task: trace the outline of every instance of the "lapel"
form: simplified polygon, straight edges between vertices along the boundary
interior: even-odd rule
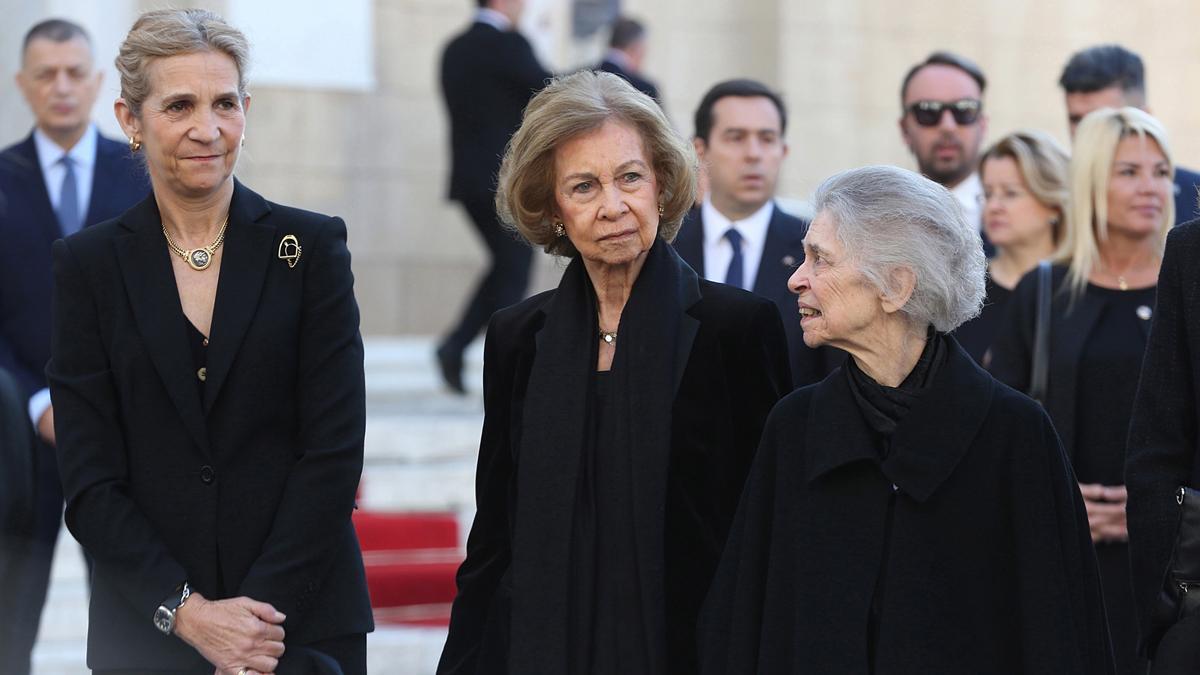
[[[61,229],[56,214],[53,209],[40,165],[35,143],[32,133],[24,141],[14,148],[16,155],[21,158],[24,170],[18,173],[23,188],[18,194],[24,195],[32,209],[34,223],[48,244],[62,237]]]
[[[130,233],[118,237],[115,242],[117,257],[136,323],[150,357],[171,399],[193,440],[206,453],[210,450],[195,374],[191,368],[192,356],[188,347],[183,313],[168,251],[162,236],[160,217],[155,199],[152,195],[121,217],[121,223]]]
[[[1074,427],[1076,412],[1076,383],[1078,379],[1078,369],[1085,343],[1091,334],[1104,306],[1103,300],[1085,292],[1073,299],[1064,273],[1062,280],[1056,285],[1055,298],[1058,302],[1052,302],[1052,310],[1055,314],[1051,324],[1050,352],[1051,376],[1048,383],[1046,408],[1050,411],[1061,440],[1069,455],[1074,458]]]
[[[703,249],[703,222],[700,207],[695,207],[685,217],[673,245],[676,251],[701,278],[705,275],[705,269]]]
[[[788,228],[783,212],[775,204],[769,225],[755,282],[753,292],[763,297],[774,298],[780,296],[790,296],[787,286],[787,282],[796,267],[803,262],[803,238],[805,234],[805,227]]]
[[[211,329],[204,403],[204,413],[209,413],[232,366],[247,329],[254,317],[268,268],[275,252],[272,247],[275,231],[273,226],[260,222],[271,210],[265,199],[235,181],[235,188],[231,203],[223,255]]]
[[[110,213],[112,209],[106,209],[107,199],[112,196],[117,188],[118,175],[124,175],[118,164],[118,158],[114,156],[110,145],[103,136],[98,135],[97,140],[96,155],[93,167],[92,186],[83,227],[87,227],[100,221],[103,213]]]
[[[693,342],[700,326],[700,321],[690,314],[690,309],[700,302],[702,298],[699,287],[699,274],[677,258],[680,267],[681,275],[679,290],[680,307],[685,311],[679,323],[676,339],[675,354],[672,388],[672,400],[677,396],[682,379],[691,355]]]
[[[993,393],[992,378],[978,367],[952,338],[947,338],[950,354],[929,389],[903,419],[892,439],[890,455],[880,466],[883,474],[906,494],[920,502],[928,500],[949,476],[970,447],[989,410]],[[877,442],[862,416],[850,390],[846,374],[843,370],[819,383],[813,395],[806,432],[806,476],[810,482],[839,467],[858,461],[878,462]]]

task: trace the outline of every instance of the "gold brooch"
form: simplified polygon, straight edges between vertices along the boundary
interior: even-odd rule
[[[299,261],[301,256],[302,249],[294,235],[288,234],[281,240],[278,251],[278,257],[282,260],[286,260],[290,268],[294,268]]]

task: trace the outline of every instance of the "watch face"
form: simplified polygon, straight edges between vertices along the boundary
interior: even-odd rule
[[[156,611],[154,617],[154,623],[157,628],[165,634],[171,634],[173,627],[174,613],[162,605]]]

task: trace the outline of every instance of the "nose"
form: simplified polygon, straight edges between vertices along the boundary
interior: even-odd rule
[[[218,118],[215,112],[208,106],[196,106],[196,111],[193,116],[194,123],[189,131],[189,137],[198,142],[207,144],[216,141],[219,137],[221,132]]]
[[[761,140],[752,134],[746,144],[746,154],[747,158],[754,160],[761,158],[763,151],[763,144]]]
[[[628,210],[628,206],[625,201],[622,192],[616,187],[615,180],[610,182],[606,185],[602,184],[602,191],[599,217],[604,219],[615,220],[624,215]]]
[[[946,107],[941,110],[937,126],[942,129],[952,130],[958,127],[952,112],[949,107]]]
[[[53,83],[54,91],[60,94],[66,94],[70,92],[71,88],[71,76],[67,70],[63,69],[56,72]]]
[[[809,264],[807,259],[798,267],[797,267],[789,278],[787,284],[789,290],[794,294],[798,295],[809,288]]]

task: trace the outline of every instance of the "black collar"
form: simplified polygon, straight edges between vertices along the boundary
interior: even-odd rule
[[[879,466],[888,480],[917,501],[925,502],[951,474],[971,445],[989,411],[994,389],[994,380],[973,361],[952,337],[947,337],[949,352],[946,362],[929,387],[901,421],[893,436],[890,454]],[[845,377],[833,376],[817,385],[810,408],[805,435],[805,468],[807,481],[813,482],[837,468],[858,461],[879,461],[874,438],[853,397]]]

